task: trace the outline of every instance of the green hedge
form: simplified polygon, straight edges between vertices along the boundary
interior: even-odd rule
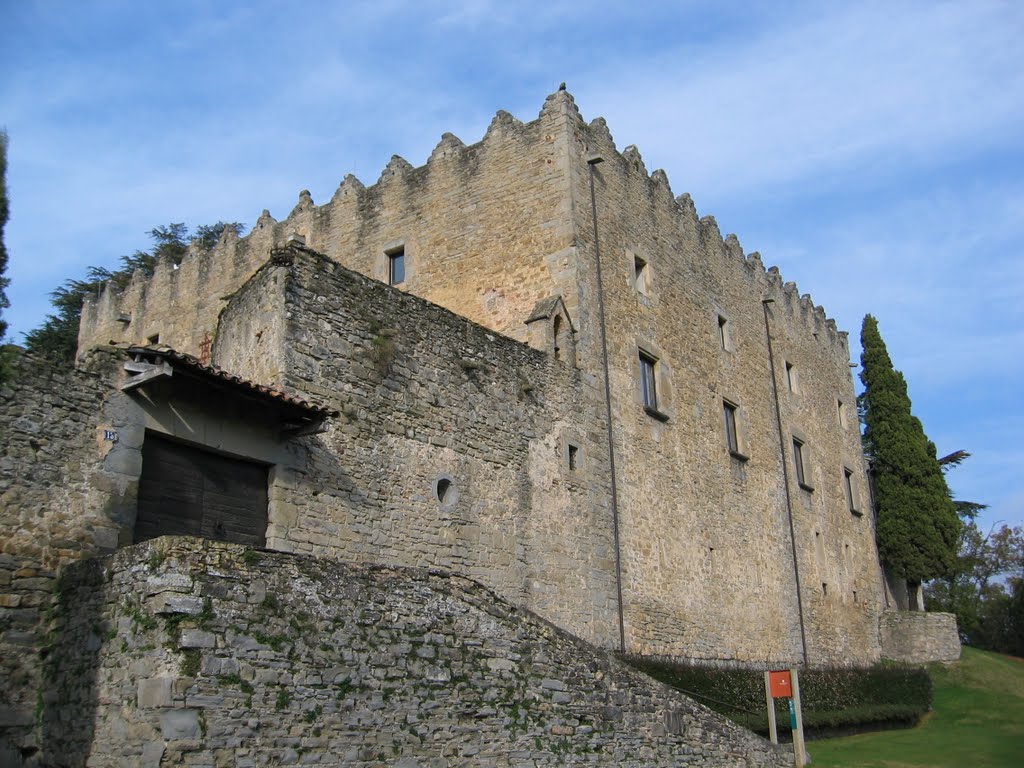
[[[885,665],[862,669],[818,669],[801,671],[799,677],[805,730],[905,724],[913,724],[931,708],[933,688],[931,679],[926,670],[919,667]],[[762,671],[691,666],[640,658],[628,658],[627,662],[651,676],[679,690],[747,728],[763,733],[768,731]],[[776,702],[777,720],[780,733],[789,729],[788,701],[780,698]]]

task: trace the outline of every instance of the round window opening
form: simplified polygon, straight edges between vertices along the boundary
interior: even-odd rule
[[[458,491],[453,482],[449,477],[440,477],[435,482],[434,487],[436,499],[441,503],[441,505],[447,507],[452,505],[458,500]]]

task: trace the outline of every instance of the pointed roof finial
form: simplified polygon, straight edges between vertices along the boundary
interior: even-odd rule
[[[565,82],[563,82],[559,85],[558,90],[561,91],[565,91],[567,87]]]

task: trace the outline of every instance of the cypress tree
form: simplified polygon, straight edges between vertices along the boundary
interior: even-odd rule
[[[903,374],[894,369],[874,316],[866,315],[862,328],[861,380],[866,389],[860,398],[860,409],[865,425],[864,446],[874,474],[877,511],[876,533],[880,557],[894,575],[913,585],[948,574],[954,566],[960,522],[932,443],[926,437],[922,424],[911,412],[911,403]]]

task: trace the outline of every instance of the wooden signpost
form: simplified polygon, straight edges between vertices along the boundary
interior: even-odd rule
[[[773,743],[778,743],[777,728],[774,699],[785,698],[789,700],[789,708],[796,767],[803,768],[806,764],[806,754],[803,734],[802,713],[797,669],[793,668],[789,670],[773,671],[766,671],[764,675],[766,699],[768,711],[770,738]]]

